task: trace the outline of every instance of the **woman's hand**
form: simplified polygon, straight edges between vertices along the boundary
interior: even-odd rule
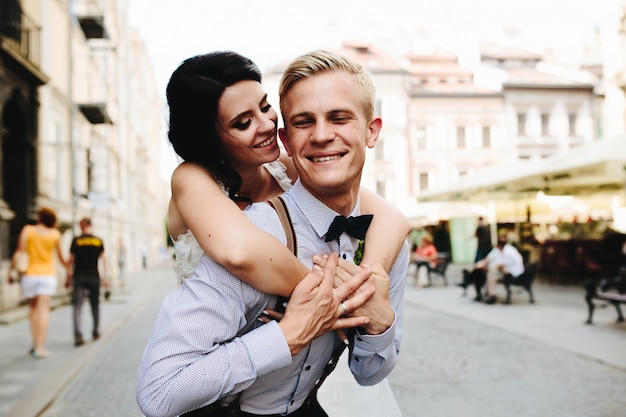
[[[379,264],[375,264],[370,267],[372,272],[367,282],[376,289],[374,295],[366,302],[359,306],[353,306],[350,298],[346,298],[343,303],[346,307],[346,312],[345,316],[349,317],[354,316],[364,316],[369,318],[369,323],[362,326],[368,334],[380,334],[387,330],[393,322],[395,318],[395,313],[391,307],[389,296],[390,280],[384,268]],[[350,280],[354,276],[362,272],[363,268],[350,261],[339,258],[335,269],[334,282],[334,286],[339,286]],[[314,270],[321,268],[325,268],[329,259],[327,255],[316,255],[313,257],[314,265]],[[358,295],[362,288],[368,288],[368,286],[362,286],[354,292]]]

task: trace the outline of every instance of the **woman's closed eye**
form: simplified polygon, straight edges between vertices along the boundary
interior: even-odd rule
[[[245,130],[249,128],[252,122],[252,116],[248,115],[246,115],[233,124],[234,128],[241,131]],[[272,107],[269,103],[265,103],[261,108],[260,106],[260,111],[265,114],[265,113],[269,112]]]
[[[245,130],[249,127],[250,127],[252,120],[249,116],[247,119],[239,121],[234,124],[234,128],[241,131]]]

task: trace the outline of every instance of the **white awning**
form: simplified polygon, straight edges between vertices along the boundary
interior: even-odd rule
[[[585,195],[598,192],[624,189],[626,181],[626,136],[601,139],[535,162],[520,161],[486,168],[464,178],[454,184],[431,191],[427,190],[416,197],[418,201],[481,201],[503,199],[518,199],[526,195],[536,195],[538,191],[542,191],[547,195]]]

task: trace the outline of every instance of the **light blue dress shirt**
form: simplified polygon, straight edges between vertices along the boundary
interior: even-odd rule
[[[288,414],[300,408],[340,341],[332,331],[314,340],[298,354],[292,357],[286,340],[277,322],[262,323],[256,319],[265,308],[273,308],[277,297],[261,293],[238,279],[205,255],[201,260],[192,277],[188,278],[179,289],[165,299],[157,318],[153,333],[146,348],[138,376],[137,401],[146,416],[174,416],[240,393],[241,410],[257,414]],[[390,271],[390,300],[396,314],[394,324],[381,335],[356,334],[350,365],[351,371],[361,385],[373,385],[385,378],[393,368],[397,359],[402,331],[404,287],[409,257],[407,242]],[[311,195],[299,181],[283,197],[287,205],[297,236],[298,257],[305,266],[312,267],[312,255],[338,251],[343,258],[352,260],[358,241],[343,233],[338,242],[324,242],[325,234],[336,213]],[[255,203],[243,212],[256,225],[286,243],[284,230],[276,213],[267,203]],[[358,203],[351,215],[359,215]]]

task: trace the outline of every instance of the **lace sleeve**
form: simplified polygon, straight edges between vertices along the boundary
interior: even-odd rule
[[[204,252],[190,230],[189,230],[184,234],[180,235],[177,239],[173,241],[174,247],[174,267],[180,285],[185,279],[190,277],[198,264]]]
[[[281,188],[285,191],[289,190],[293,185],[291,180],[287,174],[287,167],[279,160],[274,161],[263,165],[267,170],[274,178]]]

